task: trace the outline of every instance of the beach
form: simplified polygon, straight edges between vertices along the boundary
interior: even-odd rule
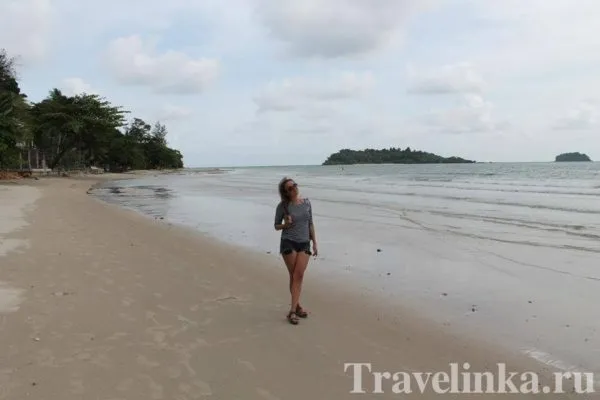
[[[335,273],[313,273],[324,261],[314,260],[307,271],[302,302],[311,314],[296,327],[284,321],[289,305],[287,272],[275,254],[238,245],[175,222],[171,214],[150,216],[111,204],[87,193],[102,177],[82,179],[51,178],[0,186],[0,233],[3,245],[0,261],[0,330],[2,354],[0,361],[0,399],[232,399],[379,398],[400,398],[386,382],[384,394],[371,394],[373,382],[365,378],[365,395],[354,395],[352,373],[344,370],[344,363],[371,363],[376,371],[432,372],[449,370],[450,363],[469,363],[470,371],[486,371],[503,362],[510,371],[535,371],[545,381],[558,367],[529,356],[482,335],[468,325],[459,329],[451,318],[435,321],[413,306],[403,306],[362,287],[336,282]],[[413,385],[416,398],[471,398],[465,394],[442,396],[431,392],[421,395]],[[574,398],[572,394],[550,394],[546,398]],[[252,237],[251,228],[241,229],[246,220],[238,219],[238,227]],[[486,394],[484,398],[503,398],[507,394]],[[377,251],[366,242],[365,251]],[[412,236],[414,246],[421,237]],[[272,217],[263,224],[272,225]]]
[[[380,165],[235,168],[213,174],[191,170],[168,176],[147,176],[142,179],[108,182],[92,192],[99,199],[186,227],[253,252],[268,254],[278,263],[278,232],[272,231],[272,222],[277,201],[276,184],[283,175],[295,177],[303,195],[312,200],[321,253],[311,266],[310,275],[332,287],[349,287],[393,308],[400,306],[416,311],[425,318],[453,328],[465,335],[483,337],[562,370],[600,372],[600,321],[595,317],[600,296],[600,271],[597,267],[600,250],[600,163],[495,163],[462,165]]]

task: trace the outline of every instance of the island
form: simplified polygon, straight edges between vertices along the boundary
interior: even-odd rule
[[[403,150],[399,148],[379,149],[371,149],[359,150],[343,149],[329,156],[323,165],[340,165],[363,164],[423,164],[446,163],[475,163],[475,161],[469,160],[454,156],[450,157],[444,157],[431,153],[417,150],[413,150],[409,147]]]
[[[578,152],[573,152],[569,153],[564,153],[559,155],[555,157],[555,162],[588,162],[592,161],[589,157],[588,155]]]

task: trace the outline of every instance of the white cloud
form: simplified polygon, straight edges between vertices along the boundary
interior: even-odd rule
[[[600,121],[600,106],[597,101],[590,100],[582,102],[574,108],[568,111],[564,117],[558,119],[554,127],[555,130],[569,130],[576,131],[574,130],[583,131],[598,128]]]
[[[485,65],[487,70],[492,71],[499,76],[530,75],[539,76],[547,71],[556,71],[578,65],[587,65],[591,67],[600,61],[600,36],[597,29],[600,24],[600,2],[593,0],[532,0],[525,1],[517,0],[505,0],[500,7],[496,2],[474,0],[466,0],[466,3],[478,18],[478,23],[485,27],[480,35],[475,34],[467,36],[461,45],[466,48],[473,46],[473,55],[479,65]]]
[[[484,80],[471,64],[467,63],[460,63],[458,64],[446,65],[438,68],[426,69],[417,69],[411,66],[408,67],[408,74],[409,82],[408,89],[409,93],[418,94],[441,94],[464,93],[481,93],[485,86]]]
[[[217,60],[202,58],[194,59],[184,53],[170,50],[158,55],[152,45],[144,43],[141,37],[137,35],[115,39],[109,46],[108,55],[108,61],[113,73],[121,84],[151,87],[156,93],[171,94],[189,94],[200,93],[216,80],[219,74],[220,65]]]
[[[73,77],[71,78],[67,78],[63,80],[61,84],[61,88],[64,94],[68,96],[73,96],[85,93],[90,94],[97,94],[97,91],[94,90],[91,85],[86,82],[82,79],[77,77]]]
[[[292,111],[309,105],[314,102],[331,102],[357,98],[367,94],[374,84],[374,76],[368,72],[363,73],[345,72],[337,74],[315,78],[297,77],[275,82],[270,82],[255,98],[255,102],[258,106],[258,112],[281,111]]]
[[[482,133],[499,132],[509,128],[509,124],[506,120],[498,119],[495,115],[495,107],[491,102],[487,101],[478,95],[469,94],[464,96],[463,104],[455,107],[438,111],[433,111],[425,115],[421,120],[425,127],[433,132],[458,134],[463,133]]]
[[[25,64],[34,63],[44,58],[49,53],[49,40],[51,36],[54,18],[54,11],[50,0],[0,0],[0,46],[6,49],[10,55],[16,57]]]
[[[401,29],[411,15],[432,2],[427,0],[319,0],[289,1],[273,0],[256,0],[260,17],[273,37],[285,43],[292,54],[299,56],[336,57],[369,53],[387,45]]]
[[[189,107],[170,105],[170,104],[162,107],[162,108],[158,113],[158,119],[162,121],[176,120],[188,118],[192,115],[192,111]]]
[[[309,157],[343,147],[372,147],[418,143],[442,153],[465,145],[474,154],[500,160],[516,157],[515,148],[522,144],[518,157],[544,159],[575,136],[593,151],[600,152],[598,137],[588,133],[600,128],[600,103],[581,102],[600,91],[600,34],[600,2],[596,0],[505,0],[501,2],[474,0],[427,0],[424,7],[421,0],[308,0],[300,1],[262,0],[130,0],[120,3],[115,0],[74,2],[70,0],[0,0],[0,45],[26,62],[27,68],[19,68],[22,89],[33,99],[43,97],[59,78],[70,77],[59,85],[65,93],[97,92],[148,121],[163,120],[185,146],[186,162],[241,162],[228,151],[234,146],[247,159],[259,163],[287,162],[284,148],[290,135],[303,135],[319,145],[301,151]],[[202,93],[202,96],[165,96],[165,94]],[[105,68],[98,68],[98,57],[106,56]],[[442,135],[446,133],[485,133],[480,135]],[[409,62],[416,66],[407,72],[403,69]],[[440,3],[434,14],[424,12]],[[186,157],[204,152],[202,158]],[[82,78],[93,80],[93,87]],[[338,73],[332,71],[368,71]]]

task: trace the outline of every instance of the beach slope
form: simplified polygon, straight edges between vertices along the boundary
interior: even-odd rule
[[[425,321],[408,311],[370,302],[358,292],[328,287],[313,280],[308,268],[303,304],[312,314],[295,327],[284,321],[288,305],[287,272],[276,256],[249,253],[180,228],[102,202],[85,194],[91,180],[44,179],[31,183],[42,194],[26,218],[29,223],[8,236],[28,240],[28,247],[13,250],[0,259],[0,280],[21,293],[20,307],[0,312],[0,399],[201,399],[288,400],[301,399],[396,398],[404,397],[392,392],[393,381],[383,379],[383,394],[374,395],[373,376],[363,373],[365,395],[351,395],[354,384],[352,371],[343,369],[345,363],[371,363],[374,371],[405,372],[450,372],[449,363],[470,363],[470,371],[495,371],[495,363],[507,363],[510,371],[536,371],[542,378],[551,372],[528,358],[506,353],[488,344],[455,335],[443,325]],[[415,398],[470,398],[465,394],[441,396],[431,393],[422,395],[414,379],[410,384]],[[505,398],[506,394],[487,394],[484,398]],[[551,395],[543,398],[571,398],[566,395]],[[269,229],[271,221],[265,221],[265,229]]]

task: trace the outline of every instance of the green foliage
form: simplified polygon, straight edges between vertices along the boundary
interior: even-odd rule
[[[578,152],[572,152],[570,153],[564,153],[557,156],[556,155],[555,161],[558,162],[580,162],[584,161],[587,162],[591,161],[591,160],[588,155]]]
[[[436,163],[473,163],[474,161],[463,159],[459,157],[450,157],[446,158],[435,154],[421,151],[414,151],[408,147],[404,150],[397,148],[382,149],[380,150],[374,149],[356,150],[344,149],[329,156],[323,165],[338,165],[361,164],[413,164]]]
[[[44,153],[49,168],[89,167],[94,166],[116,171],[123,171],[131,169],[183,168],[182,153],[167,146],[167,128],[158,122],[153,126],[136,117],[127,125],[125,116],[128,112],[97,95],[86,94],[67,96],[57,89],[51,90],[46,98],[36,104],[28,104],[25,97],[20,91],[15,72],[13,59],[8,57],[5,51],[0,50],[0,169],[14,166],[19,157],[19,147],[33,146]]]
[[[29,132],[28,105],[26,102],[26,97],[21,92],[16,77],[14,66],[14,59],[10,58],[4,50],[0,50],[0,168],[11,168],[17,166],[19,152],[18,143],[25,141],[29,138]]]

